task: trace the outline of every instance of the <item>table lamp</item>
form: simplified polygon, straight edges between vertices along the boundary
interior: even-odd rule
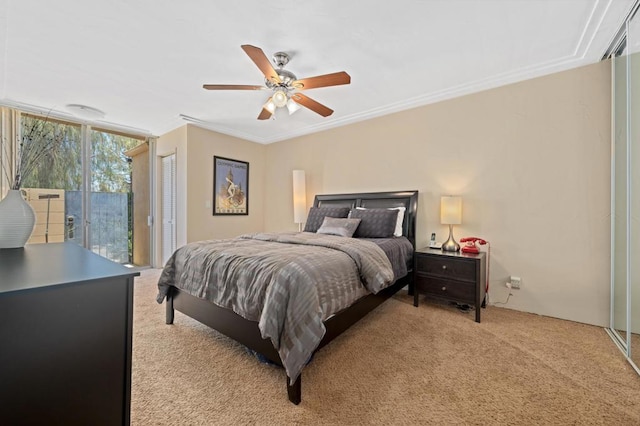
[[[445,251],[456,252],[460,250],[460,245],[455,240],[453,236],[453,225],[457,225],[461,224],[461,215],[462,201],[460,196],[441,196],[441,224],[449,225],[449,236],[447,241],[442,246],[442,250]]]

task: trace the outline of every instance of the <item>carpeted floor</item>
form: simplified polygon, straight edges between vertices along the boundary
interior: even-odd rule
[[[164,324],[164,306],[155,302],[158,270],[146,270],[136,279],[135,295],[131,418],[133,425],[297,424],[324,425],[349,424],[522,425],[640,425],[640,378],[626,361],[602,328],[494,307],[482,311],[482,324],[473,322],[473,312],[461,312],[450,305],[421,302],[419,309],[412,306],[412,298],[402,293],[386,302],[318,353],[303,371],[301,404],[297,407],[287,401],[284,370],[260,362],[237,343],[179,313],[171,326]]]

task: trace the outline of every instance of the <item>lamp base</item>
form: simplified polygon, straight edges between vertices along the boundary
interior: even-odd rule
[[[442,244],[442,251],[456,252],[460,250],[460,246],[455,240],[453,236],[453,232],[452,231],[453,225],[449,225],[449,236],[447,241],[446,242]]]

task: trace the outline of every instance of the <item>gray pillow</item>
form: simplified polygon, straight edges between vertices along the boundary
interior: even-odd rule
[[[325,217],[345,218],[349,215],[350,207],[312,207],[309,212],[305,226],[304,231],[307,232],[315,232],[319,229],[322,224]]]
[[[353,236],[360,238],[388,238],[393,237],[396,225],[398,214],[398,210],[378,209],[368,209],[364,210],[354,209],[350,211],[350,218],[360,218],[361,222]]]
[[[317,231],[317,233],[324,234],[336,235],[346,237],[352,237],[362,219],[344,218],[339,218],[325,217],[323,222],[321,226]]]

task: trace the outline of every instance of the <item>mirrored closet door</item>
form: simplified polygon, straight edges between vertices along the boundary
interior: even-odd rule
[[[636,367],[640,365],[640,249],[640,13],[636,14],[629,22],[627,31],[628,35],[629,62],[628,67],[629,109],[628,113],[629,121],[629,189],[628,193],[629,213],[629,242],[628,246],[629,276],[627,280],[629,288],[629,320],[630,324],[628,341],[629,345],[628,355]]]
[[[640,128],[640,13],[636,12],[627,22],[625,27],[626,37],[613,61],[613,88],[612,99],[613,103],[612,192],[612,200],[611,319],[610,334],[636,370],[640,373],[640,309]]]
[[[627,237],[628,233],[627,208],[627,195],[628,191],[627,178],[628,142],[627,127],[627,102],[628,98],[627,81],[627,58],[626,51],[621,56],[613,58],[613,92],[612,96],[614,113],[613,118],[612,183],[612,243],[611,275],[612,283],[611,306],[611,330],[616,341],[626,353],[627,349],[628,309],[627,311],[628,299],[627,272],[628,267],[627,256]]]

